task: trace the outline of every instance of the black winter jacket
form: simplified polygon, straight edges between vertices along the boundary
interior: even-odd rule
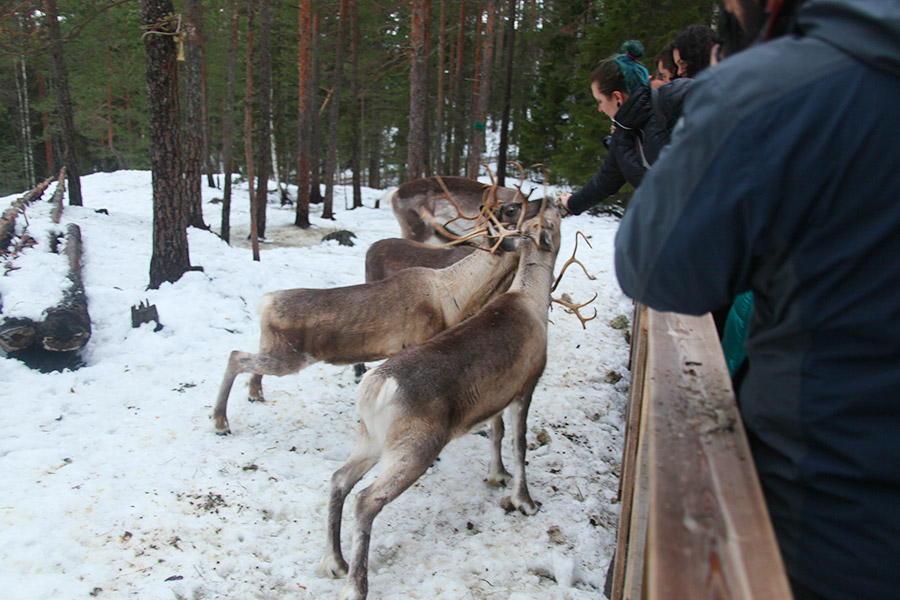
[[[668,143],[671,132],[681,112],[683,102],[693,80],[689,79],[678,79],[655,90],[648,87],[643,87],[634,92],[619,109],[613,122],[616,128],[610,144],[607,156],[600,168],[587,184],[568,199],[568,210],[576,215],[599,203],[628,183],[637,189],[648,166],[653,164],[663,147]],[[658,94],[657,104],[654,108],[652,94]]]
[[[701,314],[730,302],[738,294],[752,289],[754,304],[746,345],[749,368],[739,388],[741,412],[787,570],[793,578],[828,600],[880,600],[900,598],[900,151],[900,0],[806,0],[796,12],[798,32],[738,53],[698,75],[669,145],[633,197],[617,232],[615,261],[618,280],[627,295],[657,310]]]

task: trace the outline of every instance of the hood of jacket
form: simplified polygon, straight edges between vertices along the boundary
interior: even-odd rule
[[[796,15],[796,25],[801,34],[818,38],[840,49],[860,61],[877,69],[896,75],[900,74],[900,0],[809,0],[800,5]]]

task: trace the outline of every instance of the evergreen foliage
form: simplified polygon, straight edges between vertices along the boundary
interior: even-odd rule
[[[688,23],[714,24],[717,4],[711,0],[520,0],[517,11],[509,159],[527,165],[544,164],[552,180],[580,186],[598,167],[606,154],[601,141],[609,132],[610,121],[598,113],[589,89],[589,73],[600,59],[613,54],[626,39],[640,39],[647,51],[642,63],[653,73],[652,56]],[[70,84],[82,173],[123,168],[149,169],[147,106],[140,3],[117,0],[57,0]],[[408,3],[358,2],[362,169],[378,169],[362,178],[385,186],[398,183],[405,175],[409,121],[410,10]],[[38,0],[0,7],[0,194],[17,193],[27,188],[14,58],[24,55],[28,75],[29,119],[36,176],[43,179],[61,166],[55,95]],[[439,17],[441,0],[431,0],[428,65],[426,172],[432,174],[437,164],[445,165],[442,174],[460,174],[466,161],[468,138],[472,130],[477,15],[483,0],[443,0],[445,13],[444,107],[442,124],[436,120]],[[297,122],[297,5],[283,0],[272,0],[273,131],[282,182],[296,182]],[[203,17],[209,153],[215,170],[221,169],[222,126],[228,45],[230,39],[229,2],[205,0]],[[319,110],[329,97],[338,27],[337,3],[315,0],[312,7],[319,14],[318,58],[320,71]],[[498,129],[503,106],[505,3],[499,4],[487,126],[489,136]],[[343,181],[352,151],[349,45],[337,148],[338,181]],[[242,2],[237,71],[242,72],[247,27],[246,4]],[[235,123],[243,122],[243,77],[238,75],[234,92]],[[237,169],[243,170],[243,130],[236,126],[233,136]],[[320,147],[326,148],[326,110],[318,112]],[[463,35],[461,78],[457,80],[457,40],[461,26]],[[45,136],[53,140],[53,169],[46,158]],[[184,0],[175,0],[175,13],[185,12]],[[184,94],[184,63],[179,63]],[[518,175],[514,169],[508,169],[512,183]],[[489,145],[486,160],[497,148]],[[460,23],[461,2],[466,13]]]

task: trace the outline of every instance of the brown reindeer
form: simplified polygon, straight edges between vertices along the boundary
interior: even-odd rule
[[[504,482],[512,477],[511,504],[524,514],[533,514],[539,509],[528,492],[525,474],[526,420],[532,394],[546,363],[548,309],[554,266],[560,243],[560,213],[549,202],[538,217],[526,222],[524,229],[529,238],[521,240],[520,260],[511,287],[469,319],[420,344],[397,353],[365,376],[358,392],[360,427],[350,459],[332,476],[328,516],[326,549],[317,571],[324,576],[339,577],[348,574],[348,566],[341,553],[340,536],[343,505],[352,487],[380,460],[383,464],[376,481],[357,495],[352,554],[348,580],[339,598],[346,600],[363,600],[367,594],[367,563],[372,524],[378,513],[412,484],[429,468],[445,445],[484,421],[493,420],[493,451],[488,481]],[[500,458],[500,443],[503,433],[502,413],[507,408],[512,421],[515,456],[514,476],[508,475]]]
[[[240,373],[251,372],[249,396],[250,401],[263,401],[262,376],[293,374],[313,363],[352,364],[382,359],[406,347],[425,340],[470,316],[490,300],[508,288],[518,262],[517,244],[508,244],[509,249],[502,248],[497,252],[478,251],[444,269],[407,268],[385,279],[364,284],[328,289],[294,289],[269,292],[260,301],[260,348],[257,355],[236,350],[230,354],[213,413],[215,431],[220,434],[231,433],[227,416],[227,402],[234,379]]]
[[[491,209],[496,205],[520,205],[527,198],[516,189],[488,185],[468,178],[453,176],[434,176],[415,180],[402,184],[391,195],[392,208],[401,228],[401,236],[406,239],[433,244],[439,244],[465,236],[479,227],[478,219],[484,207]]]

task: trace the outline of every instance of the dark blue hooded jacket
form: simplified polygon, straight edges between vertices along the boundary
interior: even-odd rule
[[[746,343],[749,368],[739,390],[740,406],[786,567],[793,578],[829,599],[900,599],[900,0],[809,0],[797,9],[796,33],[746,50],[703,72],[696,80],[670,144],[644,178],[623,219],[616,240],[616,274],[626,294],[658,310],[701,314],[730,303],[738,294],[752,289],[756,301]]]

